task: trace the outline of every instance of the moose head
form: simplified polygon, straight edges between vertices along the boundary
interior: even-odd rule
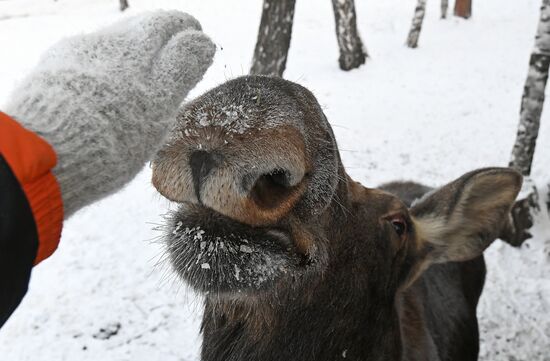
[[[205,296],[203,360],[334,360],[339,359],[386,360],[414,359],[413,352],[423,361],[463,343],[470,354],[477,356],[477,324],[474,310],[483,285],[484,271],[482,253],[508,224],[510,210],[523,181],[517,172],[504,168],[490,168],[473,171],[438,189],[432,190],[410,183],[398,183],[377,189],[367,188],[352,180],[345,172],[331,127],[312,93],[300,85],[278,78],[247,76],[226,82],[187,104],[179,115],[171,137],[153,161],[153,184],[162,195],[180,205],[170,217],[166,241],[173,267],[186,282]],[[455,338],[434,339],[432,328],[437,306],[430,313],[425,309],[428,303],[450,297],[457,309],[438,319]],[[464,335],[463,324],[470,324],[474,336]],[[418,198],[410,205],[415,190]],[[432,288],[439,285],[441,289],[435,293]]]

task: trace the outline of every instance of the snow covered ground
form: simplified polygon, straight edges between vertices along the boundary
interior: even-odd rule
[[[286,78],[302,83],[316,94],[336,132],[344,162],[353,177],[369,186],[396,179],[415,179],[430,185],[442,184],[476,167],[507,164],[516,131],[520,101],[541,0],[474,0],[474,17],[467,21],[457,19],[439,20],[439,1],[430,2],[418,50],[408,50],[404,45],[416,0],[357,0],[358,25],[371,57],[365,67],[349,72],[339,71],[330,0],[298,0]],[[178,281],[163,260],[163,246],[155,241],[160,233],[154,229],[169,206],[151,187],[148,167],[120,193],[78,213],[65,226],[59,252],[35,268],[28,296],[0,333],[0,361],[107,360],[197,360],[200,343],[199,329],[202,301]],[[130,0],[131,9],[121,15],[116,0],[0,0],[0,106],[6,99],[12,86],[34,65],[42,51],[62,37],[95,28],[146,9],[177,8],[194,14],[219,47],[215,62],[202,83],[192,92],[191,97],[237,75],[245,74],[249,67],[261,11],[261,1],[193,0]],[[543,211],[534,230],[535,236],[518,251],[498,241],[486,252],[489,274],[479,309],[482,336],[482,361],[550,360],[550,221]],[[533,172],[539,188],[550,182],[550,112],[545,108]]]

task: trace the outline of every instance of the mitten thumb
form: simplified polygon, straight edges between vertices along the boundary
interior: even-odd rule
[[[175,35],[165,46],[162,50],[153,66],[152,75],[152,84],[159,87],[156,91],[158,97],[157,104],[162,104],[166,105],[166,101],[179,106],[190,90],[199,82],[203,75],[212,63],[216,49],[210,38],[200,31],[194,30],[186,30]],[[167,93],[164,89],[171,89],[172,93]]]

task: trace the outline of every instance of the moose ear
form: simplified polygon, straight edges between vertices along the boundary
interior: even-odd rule
[[[441,263],[449,261],[465,261],[479,256],[499,235],[509,221],[511,208],[520,190],[522,183],[522,176],[517,172],[508,168],[487,168],[474,171],[466,174],[454,181],[428,194],[414,204],[410,210],[416,231],[420,252],[424,255],[421,269],[425,269],[430,263]]]

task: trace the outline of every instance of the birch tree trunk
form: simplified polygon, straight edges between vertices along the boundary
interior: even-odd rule
[[[442,19],[446,19],[447,18],[448,8],[448,0],[441,0],[441,17]]]
[[[355,6],[354,0],[332,0],[332,3],[335,17],[336,33],[340,53],[339,60],[339,65],[342,70],[350,70],[356,68],[365,63],[366,57],[368,56],[357,30]]]
[[[426,5],[426,0],[418,0],[413,18],[412,24],[406,43],[408,47],[412,48],[416,48],[418,45],[418,41],[420,34],[425,13]]]
[[[535,40],[535,46],[531,55],[529,63],[529,68],[521,103],[520,118],[516,140],[512,152],[510,166],[516,169],[526,176],[530,175],[532,162],[539,130],[541,117],[545,96],[545,90],[547,81],[550,62],[550,0],[543,0],[543,4],[541,8],[541,13]]]
[[[527,225],[532,224],[533,214],[540,211],[538,191],[533,183],[529,179],[536,142],[538,135],[545,96],[545,91],[550,63],[550,0],[543,0],[537,32],[535,38],[535,45],[530,57],[528,73],[521,102],[520,119],[516,138],[509,165],[523,174],[526,178],[524,182],[524,188],[514,207],[517,211],[512,213],[515,223]],[[515,229],[516,233],[521,232],[521,229]]]
[[[250,73],[253,74],[277,76],[281,77],[285,69],[291,37],[295,4],[295,0],[264,0],[262,15]]]
[[[119,1],[120,7],[120,11],[124,11],[125,10],[129,7],[128,0],[121,0]]]
[[[472,0],[455,0],[455,4],[454,13],[455,16],[460,17],[467,19],[471,17],[472,13]]]

